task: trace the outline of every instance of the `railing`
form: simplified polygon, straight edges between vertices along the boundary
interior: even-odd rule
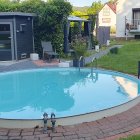
[[[140,19],[131,19],[125,18],[125,20],[126,30],[131,31],[135,31],[133,30],[137,31],[135,30],[140,31]]]
[[[78,65],[79,63],[79,72],[80,70],[80,63],[83,57],[84,60],[84,57],[82,56],[80,56],[79,61]]]
[[[95,60],[95,67],[97,70],[97,58],[95,57],[93,57],[91,63],[91,77],[93,82],[95,83],[98,79],[98,73],[97,72],[93,72],[94,62]]]
[[[140,76],[140,61],[138,61],[138,80]]]
[[[48,119],[48,114],[45,112],[43,115],[43,120],[44,124],[43,133],[46,134],[48,133],[48,123],[49,117]],[[51,118],[52,128],[52,132],[56,131],[55,130],[55,122],[56,124],[55,114],[53,113],[51,113],[51,117],[50,120]]]
[[[95,60],[95,68],[97,68],[97,58],[95,57],[94,56],[91,62],[92,66],[91,64],[91,73],[93,73],[93,71],[94,63],[93,63]]]

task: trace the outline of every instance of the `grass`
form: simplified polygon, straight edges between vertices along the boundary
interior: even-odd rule
[[[98,67],[108,69],[114,70],[122,72],[131,74],[136,75],[137,75],[138,63],[139,60],[140,62],[140,41],[136,40],[131,40],[133,41],[125,41],[121,42],[123,41],[118,42],[119,44],[123,44],[124,46],[118,50],[118,54],[113,54],[109,53],[109,54],[102,57],[103,58],[98,59]],[[92,64],[88,65],[89,66]]]
[[[131,136],[127,138],[120,138],[120,140],[140,140],[140,135],[133,135],[135,136]]]
[[[138,41],[136,40],[128,40],[130,41],[126,40],[117,40],[119,39],[115,40],[117,39],[112,39],[110,43],[112,45],[110,46],[115,45],[123,45],[137,41],[136,42]]]
[[[111,43],[111,47],[113,45],[123,45],[123,47],[118,50],[118,54],[113,54],[109,53],[108,55],[101,57],[103,58],[98,59],[98,67],[103,68],[119,71],[126,73],[133,74],[133,75],[137,75],[138,65],[138,61],[140,61],[140,41],[138,40],[124,41],[120,40],[120,41],[113,40]],[[135,135],[127,138],[121,138],[118,140],[140,140],[140,135]],[[92,64],[88,65],[89,66]]]

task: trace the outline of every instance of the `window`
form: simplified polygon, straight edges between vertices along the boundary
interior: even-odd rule
[[[140,26],[140,8],[134,8],[133,11],[133,23],[135,27],[136,25],[136,28],[139,24]]]
[[[9,38],[9,34],[0,34],[0,50],[3,49],[10,49],[11,47]]]
[[[110,9],[108,7],[104,7],[103,10],[103,16],[110,16]]]
[[[102,23],[111,23],[111,18],[102,18]]]
[[[10,31],[10,26],[7,24],[0,24],[0,31]]]
[[[10,28],[10,24],[0,24],[0,50],[7,50],[11,49],[11,37]]]

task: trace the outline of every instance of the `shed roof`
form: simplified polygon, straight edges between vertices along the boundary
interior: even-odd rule
[[[70,21],[84,21],[82,22],[87,21],[89,20],[75,16],[71,15],[68,17],[69,22]]]
[[[0,12],[0,16],[37,16],[33,13],[29,13],[17,12]]]

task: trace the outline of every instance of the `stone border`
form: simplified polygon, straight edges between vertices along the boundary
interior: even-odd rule
[[[80,115],[68,117],[58,118],[56,120],[56,126],[61,126],[72,125],[79,124],[81,123],[94,121],[99,120],[103,118],[109,117],[123,112],[126,111],[135,106],[139,103],[140,103],[140,96],[138,96],[138,97],[121,105],[107,109],[91,113]],[[15,120],[11,119],[0,119],[0,127],[3,128],[35,128],[36,126],[43,127],[43,120],[39,119],[37,120],[27,119],[29,120],[19,119]],[[51,126],[51,122],[49,118],[48,122],[48,126]]]

